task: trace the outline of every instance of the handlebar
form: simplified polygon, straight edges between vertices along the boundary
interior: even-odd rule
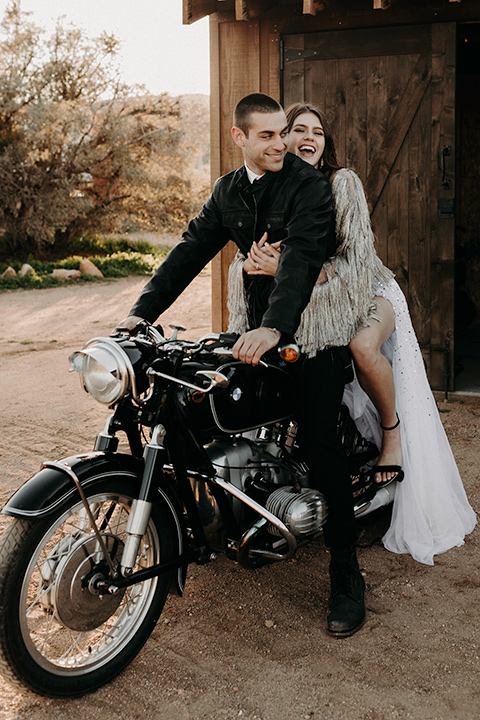
[[[181,340],[177,337],[179,331],[186,329],[180,326],[169,325],[175,330],[172,337],[168,339],[163,336],[163,329],[160,325],[154,326],[146,321],[141,321],[132,329],[119,326],[115,328],[115,333],[133,336],[143,334],[158,345],[162,345],[165,350],[172,348],[179,345],[192,350],[207,350],[219,356],[231,356],[233,347],[241,335],[235,333],[210,333],[203,336],[196,341]],[[288,343],[277,347],[278,353],[282,359],[289,363],[296,362],[300,355],[300,348],[294,343]],[[267,366],[266,361],[260,360],[260,364]]]

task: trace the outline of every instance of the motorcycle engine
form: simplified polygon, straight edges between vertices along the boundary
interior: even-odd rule
[[[205,448],[218,476],[235,486],[284,522],[295,536],[304,537],[318,532],[324,523],[326,515],[326,503],[321,493],[308,487],[308,472],[304,466],[294,460],[281,445],[273,441],[254,441],[241,437],[216,439]],[[192,480],[195,496],[207,537],[214,547],[223,547],[226,528],[217,502],[206,483]],[[243,533],[258,516],[242,501],[229,495],[228,499],[235,519]],[[270,526],[269,531],[273,534],[278,534],[274,527]]]
[[[325,522],[327,514],[327,508],[325,499],[321,493],[313,489],[287,486],[278,489],[269,496],[266,505],[266,509],[279,518],[296,537],[308,536],[319,531]],[[280,535],[280,533],[275,527],[271,527],[270,533]]]

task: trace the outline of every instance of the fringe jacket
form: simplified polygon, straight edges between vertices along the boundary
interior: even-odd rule
[[[335,209],[337,248],[336,253],[323,264],[327,275],[327,282],[315,284],[309,303],[303,312],[299,326],[295,334],[295,340],[307,357],[312,357],[317,352],[329,347],[347,346],[361,328],[369,326],[372,319],[379,319],[375,314],[374,289],[377,283],[388,284],[394,275],[379,259],[375,250],[375,240],[370,221],[370,217],[362,183],[353,171],[345,168],[338,171],[333,178],[332,189]],[[229,332],[242,333],[248,330],[248,290],[245,286],[243,268],[245,258],[239,251],[229,269],[228,288]]]

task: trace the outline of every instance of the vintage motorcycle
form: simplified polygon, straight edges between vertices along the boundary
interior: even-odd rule
[[[114,409],[92,451],[47,463],[13,495],[1,512],[14,517],[0,542],[0,670],[8,681],[47,696],[67,697],[88,693],[117,676],[139,652],[159,618],[169,591],[183,592],[188,563],[209,563],[220,550],[247,568],[291,558],[297,547],[319,535],[328,511],[324,497],[311,486],[308,469],[299,453],[295,436],[296,386],[284,364],[299,354],[295,346],[282,347],[277,362],[263,362],[255,367],[235,361],[231,355],[234,336],[209,334],[194,342],[178,338],[178,326],[168,340],[160,329],[144,323],[135,335],[120,331],[108,337],[94,338],[70,357],[71,369],[78,372],[85,390],[96,400]],[[360,436],[346,411],[338,420],[350,460],[356,515],[362,515],[393,501],[394,484],[377,490],[364,471],[373,465],[379,451]],[[125,433],[131,452],[118,452],[119,432]]]

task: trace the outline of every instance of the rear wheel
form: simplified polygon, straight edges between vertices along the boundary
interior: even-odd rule
[[[99,589],[108,569],[82,502],[63,502],[56,513],[42,520],[14,520],[0,541],[0,669],[6,679],[15,684],[26,686],[41,694],[60,697],[84,694],[106,683],[119,673],[137,654],[150,635],[162,611],[168,592],[170,572],[110,594],[100,594]],[[120,561],[126,537],[126,528],[133,499],[132,478],[126,473],[92,480],[87,493],[89,505],[114,565]],[[154,505],[147,530],[141,542],[135,571],[172,558],[173,546],[168,513],[162,505]]]

